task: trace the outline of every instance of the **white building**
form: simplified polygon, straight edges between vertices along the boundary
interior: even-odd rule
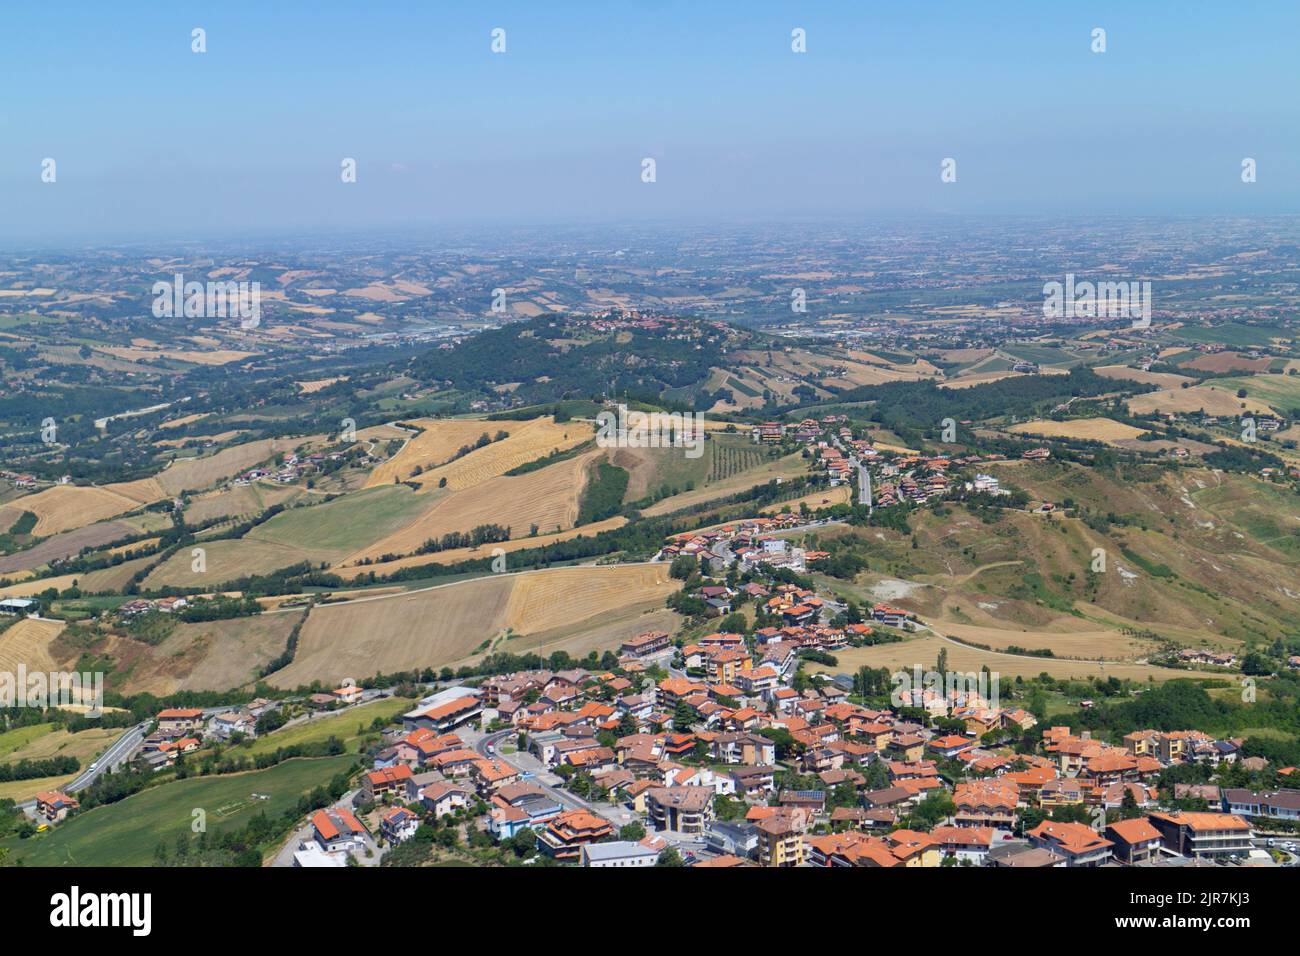
[[[616,841],[603,843],[587,844],[582,846],[582,865],[588,867],[622,868],[633,867],[652,867],[658,862],[659,852],[638,842],[632,841]]]
[[[37,602],[31,599],[19,598],[9,598],[0,601],[0,614],[13,615],[21,616],[26,614],[37,606]]]
[[[293,866],[303,868],[331,868],[347,866],[347,853],[333,853],[327,852],[314,842],[303,843],[303,848],[295,852]]]

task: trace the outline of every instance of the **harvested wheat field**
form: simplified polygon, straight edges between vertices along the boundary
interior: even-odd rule
[[[419,479],[413,473],[417,467],[425,471],[447,463],[463,446],[471,446],[485,433],[491,436],[500,431],[512,432],[520,429],[525,422],[490,422],[479,420],[435,419],[424,418],[412,420],[408,423],[424,430],[413,436],[393,458],[376,466],[367,480],[365,487],[392,484],[395,479],[402,480]],[[409,436],[411,432],[404,432],[403,436]]]
[[[1053,421],[1045,420],[1029,422],[1010,426],[1007,431],[1019,434],[1027,434],[1050,438],[1069,438],[1113,443],[1118,441],[1134,439],[1145,432],[1143,430],[1108,418],[1089,418],[1064,421]]]
[[[495,524],[509,528],[513,538],[525,538],[534,524],[542,534],[571,529],[578,518],[580,497],[585,486],[588,462],[605,452],[598,449],[523,475],[494,477],[462,490],[435,498],[429,495],[432,505],[410,524],[346,558],[343,563],[352,564],[365,559],[377,560],[386,555],[410,555],[427,541],[451,532],[467,532],[480,525]]]
[[[59,669],[48,647],[64,628],[64,622],[24,618],[11,626],[0,635],[0,672],[17,673],[20,663],[29,672],[42,671],[47,672]]]
[[[202,489],[233,476],[268,459],[277,453],[320,440],[320,435],[302,439],[266,439],[234,446],[207,457],[176,462],[152,478],[103,486],[58,485],[21,499],[21,506],[39,517],[33,534],[44,537],[112,518],[151,503],[188,491]]]
[[[1267,404],[1250,397],[1240,399],[1236,397],[1235,391],[1210,385],[1201,385],[1184,389],[1180,388],[1138,395],[1127,400],[1127,407],[1131,413],[1139,415],[1155,412],[1189,414],[1203,410],[1207,415],[1230,417],[1249,412],[1271,415],[1273,411]]]
[[[158,544],[161,538],[157,537],[153,537],[107,548],[95,555],[95,557],[125,555],[132,552],[151,548]]]
[[[1152,384],[1164,389],[1180,388],[1184,382],[1195,382],[1197,379],[1172,373],[1153,372],[1125,366],[1104,366],[1094,368],[1094,372],[1102,377],[1114,380],[1131,381],[1143,384]]]
[[[244,471],[266,461],[277,454],[324,441],[326,436],[316,435],[299,438],[286,438],[266,439],[236,445],[206,457],[176,462],[158,474],[156,480],[166,496],[177,495],[182,492],[200,490],[234,477]]]
[[[583,536],[594,536],[604,531],[616,529],[627,523],[627,518],[616,516],[603,521],[591,523],[553,534],[540,534],[534,537],[519,537],[503,542],[482,545],[478,548],[459,548],[421,555],[414,555],[369,565],[349,565],[333,568],[331,572],[346,580],[352,580],[361,575],[371,572],[381,576],[409,567],[417,567],[430,564],[448,564],[488,557],[497,549],[507,553],[541,547]],[[364,559],[363,555],[350,557],[348,561]]]
[[[438,667],[483,651],[508,628],[523,635],[577,625],[608,615],[626,614],[660,605],[678,583],[669,578],[667,564],[550,569],[485,577],[393,596],[361,598],[339,605],[322,605],[313,610],[301,632],[295,661],[267,679],[275,686],[295,687],[319,680],[324,683],[426,667]]]
[[[188,690],[224,690],[249,683],[256,679],[260,669],[284,651],[290,632],[304,613],[300,611],[215,621],[179,624],[167,638],[132,661],[124,685],[128,692],[166,695]],[[122,689],[114,680],[114,690]]]
[[[638,565],[564,568],[523,574],[517,577],[506,614],[506,625],[517,633],[526,634],[563,626],[621,608],[645,604],[658,605],[680,586],[668,575],[668,563]]]
[[[0,557],[0,577],[8,577],[14,571],[35,569],[52,561],[64,559],[75,555],[87,548],[97,548],[123,539],[138,533],[138,529],[123,521],[110,521],[94,523],[52,536],[23,551]]]
[[[851,499],[851,486],[847,484],[842,484],[837,486],[819,490],[795,499],[774,504],[763,509],[763,514],[773,514],[783,512],[798,512],[803,504],[813,511],[834,506],[838,504],[849,504]]]
[[[18,803],[34,798],[35,794],[46,791],[60,789],[75,779],[78,774],[69,774],[61,776],[45,777],[0,783],[0,800],[11,799]]]
[[[502,651],[516,654],[535,653],[545,656],[562,650],[575,658],[583,657],[593,650],[600,654],[607,650],[616,650],[622,642],[648,631],[675,632],[684,619],[673,611],[661,607],[644,611],[634,607],[574,626],[562,627],[523,636],[512,636],[494,641],[491,652]],[[483,655],[477,655],[456,664],[468,663]]]
[[[96,350],[124,360],[136,362],[152,360],[162,357],[184,362],[201,365],[224,365],[254,356],[259,353],[231,350],[200,351],[173,349],[151,350],[121,346],[99,346]]]
[[[994,627],[945,622],[936,625],[940,631],[957,639],[999,650],[1014,646],[1032,650],[1049,649],[1058,657],[1084,659],[1131,660],[1144,657],[1156,649],[1156,644],[1125,635],[1117,630],[1043,631],[1025,631]]]
[[[128,586],[134,574],[160,559],[156,554],[124,561],[117,565],[70,577],[77,578],[76,584],[85,593],[96,593],[119,592]]]
[[[325,388],[338,382],[347,380],[347,376],[340,376],[316,380],[306,381],[299,381],[295,383],[299,388],[302,394],[313,394],[322,390]]]
[[[128,482],[111,484],[103,487],[126,498],[143,505],[158,501],[168,496],[167,492],[155,477]]]
[[[201,420],[207,417],[207,413],[202,413],[198,414],[192,414],[183,416],[179,418],[160,423],[157,427],[160,429],[172,429],[185,426]]]
[[[257,514],[277,504],[284,504],[303,495],[301,489],[265,482],[234,486],[193,498],[183,514],[188,524],[197,525],[209,520],[240,517]]]
[[[653,517],[671,513],[678,510],[745,491],[776,478],[787,479],[809,473],[807,464],[798,453],[774,461],[768,460],[758,467],[659,501],[643,510],[642,515]]]
[[[1219,352],[1221,353],[1205,354],[1181,364],[1181,367],[1216,373],[1229,372],[1266,372],[1272,359],[1266,358],[1253,359],[1238,352]]]
[[[141,585],[145,590],[169,587],[188,588],[215,586],[249,575],[268,574],[311,558],[310,553],[302,549],[264,541],[240,539],[220,539],[208,543],[198,542],[195,547],[202,547],[204,552],[203,571],[193,571],[195,560],[191,548],[183,548],[150,572]]]
[[[115,517],[140,507],[140,502],[103,487],[57,485],[21,499],[13,505],[35,514],[38,520],[33,530],[34,535],[44,537],[79,528]]]
[[[976,673],[985,665],[1002,679],[1010,680],[1018,676],[1031,677],[1045,672],[1057,678],[1114,677],[1139,681],[1188,678],[1188,671],[1131,663],[1100,663],[1014,655],[974,648],[931,635],[902,642],[836,651],[836,667],[817,664],[809,665],[811,671],[852,674],[862,666],[894,670],[909,669],[918,665],[924,670],[932,670],[940,650],[946,651],[949,669]]]
[[[400,427],[395,422],[371,426],[357,431],[357,439],[361,441],[377,441],[395,439],[405,439],[414,437],[414,433],[411,429]]]
[[[50,577],[26,579],[17,582],[0,588],[0,598],[17,598],[32,597],[52,587],[60,591],[72,586],[77,583],[78,575],[71,574]],[[0,643],[5,638],[0,635]]]
[[[843,373],[837,375],[825,374],[817,378],[817,384],[823,385],[852,386],[865,386],[883,384],[896,381],[914,381],[931,375],[938,371],[927,363],[911,366],[865,364],[857,362],[840,362],[829,360],[825,364],[843,369]]]
[[[172,449],[184,447],[188,442],[204,442],[209,441],[215,444],[222,444],[232,440],[241,434],[243,430],[235,429],[212,434],[187,436],[183,438],[154,440],[152,443],[155,447]]]
[[[472,653],[477,646],[493,638],[504,626],[505,611],[513,583],[513,577],[493,576],[394,597],[362,599],[339,605],[322,605],[313,610],[301,631],[294,662],[267,678],[273,686],[294,687],[318,681],[332,684],[349,677],[359,679],[381,672],[396,672],[428,666],[439,666]]]
[[[515,468],[541,458],[555,451],[569,449],[590,439],[595,431],[590,423],[571,421],[559,424],[549,417],[530,420],[511,430],[506,438],[489,444],[449,463],[425,472],[413,480],[425,487],[437,487],[445,477],[448,490],[456,491],[474,487]],[[495,434],[505,422],[486,422],[478,433]]]
[[[18,597],[30,597],[52,588],[59,592],[77,585],[85,593],[117,592],[127,586],[135,572],[158,559],[155,555],[123,561],[119,564],[89,572],[82,572],[22,580],[10,585],[0,588],[0,598]]]
[[[113,728],[92,728],[73,734],[61,729],[52,730],[0,759],[0,763],[11,764],[25,759],[36,760],[67,756],[77,758],[84,769],[121,734],[122,730]],[[0,800],[9,799],[20,802],[33,798],[37,793],[61,789],[79,775],[80,771],[66,775],[13,781],[0,783]],[[64,710],[79,710],[78,706],[67,706]]]
[[[24,760],[41,760],[65,756],[75,757],[85,766],[122,733],[118,728],[93,728],[73,734],[64,729],[50,730],[4,757],[3,763],[14,763]]]

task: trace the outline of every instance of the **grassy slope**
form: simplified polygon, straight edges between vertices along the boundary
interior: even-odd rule
[[[346,755],[328,758],[291,760],[266,770],[230,775],[199,777],[167,783],[112,804],[88,810],[43,835],[24,840],[12,839],[4,842],[15,858],[30,866],[147,866],[152,862],[154,849],[161,842],[173,844],[178,834],[191,835],[192,810],[205,809],[209,834],[243,826],[260,811],[272,817],[294,806],[299,797],[351,765],[356,757]],[[265,795],[268,799],[254,799],[253,794]]]
[[[1131,475],[1117,478],[1073,466],[1053,463],[1002,469],[1003,477],[1039,497],[1059,502],[1071,496],[1077,504],[1130,517],[1134,524],[1096,532],[1079,521],[1005,512],[990,526],[959,507],[942,517],[920,512],[911,518],[918,548],[912,549],[909,538],[890,531],[862,529],[871,570],[852,585],[829,579],[829,587],[862,600],[893,599],[876,591],[884,577],[927,585],[896,601],[933,619],[1012,630],[1010,642],[1039,647],[1042,641],[1013,639],[1018,631],[1092,631],[1126,626],[1151,630],[1185,645],[1239,647],[1241,641],[1270,641],[1280,634],[1296,633],[1300,590],[1300,556],[1293,552],[1300,509],[1291,493],[1249,478],[1193,469],[1146,483]],[[1109,569],[1089,588],[1088,571],[1094,547],[1106,549]],[[1162,565],[1173,574],[1161,577]]]
[[[366,732],[376,717],[393,718],[411,709],[415,702],[406,698],[386,698],[361,705],[330,716],[321,718],[281,730],[256,739],[247,747],[242,746],[233,751],[236,756],[254,756],[265,753],[271,753],[280,748],[301,744],[321,742],[332,736],[338,737],[347,749]],[[358,733],[358,727],[363,728],[363,733]]]

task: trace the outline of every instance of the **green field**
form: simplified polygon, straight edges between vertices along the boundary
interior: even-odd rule
[[[64,317],[58,316],[49,316],[33,313],[24,313],[16,315],[6,315],[0,316],[0,329],[11,329],[20,325],[35,324],[61,324],[66,321]]]
[[[1078,364],[1083,360],[1081,356],[1067,349],[1052,346],[1025,344],[1016,344],[1003,347],[1002,351],[1019,359],[1036,363],[1042,366],[1068,367]],[[991,362],[980,366],[979,371],[996,371]]]
[[[165,587],[201,587],[220,584],[250,575],[265,574],[306,561],[330,561],[334,555],[295,549],[287,546],[246,539],[224,539],[205,543],[199,538],[205,552],[206,568],[201,572],[194,572],[190,549],[183,549],[151,571],[142,585],[146,589]]]
[[[1169,334],[1170,341],[1188,341],[1198,343],[1209,343],[1220,342],[1230,346],[1267,346],[1273,337],[1294,338],[1294,330],[1277,328],[1249,326],[1230,323],[1213,327],[1186,327]]]
[[[1262,482],[1226,483],[1222,486],[1194,491],[1190,494],[1200,506],[1214,511],[1223,520],[1227,521],[1256,542],[1274,548],[1295,559],[1300,559],[1300,536],[1297,532],[1300,518],[1296,518],[1296,496],[1284,487],[1278,487]]]
[[[761,391],[729,375],[726,380],[726,386],[747,396],[752,397],[756,397],[762,394]]]
[[[182,549],[147,576],[144,588],[171,586],[182,587],[217,585],[249,575],[265,574],[306,561],[316,563],[336,561],[405,526],[432,502],[428,495],[420,496],[405,486],[393,485],[356,492],[319,505],[288,508],[239,539],[220,539],[205,545],[206,570],[194,573],[189,549]]]
[[[33,741],[45,735],[53,729],[54,723],[41,723],[18,728],[0,734],[0,760],[21,749]]]
[[[361,705],[340,713],[277,731],[256,739],[248,746],[241,746],[232,751],[235,756],[255,756],[298,744],[322,742],[333,736],[340,738],[349,750],[359,738],[358,727],[367,728],[376,717],[393,718],[411,709],[415,702],[406,698],[386,698]]]
[[[1276,410],[1280,415],[1290,417],[1293,410],[1300,409],[1300,375],[1270,374],[1252,375],[1218,379],[1214,380],[1214,384],[1235,390],[1244,389],[1248,395],[1268,404]]]
[[[355,756],[337,757],[291,760],[263,771],[187,779],[164,784],[114,803],[86,811],[47,832],[24,840],[11,837],[0,845],[10,850],[13,859],[29,866],[150,866],[159,842],[172,846],[180,834],[190,835],[194,809],[204,809],[209,834],[243,826],[259,812],[272,818],[293,807],[301,796],[354,764]]]
[[[345,556],[410,524],[430,503],[427,496],[421,497],[403,484],[366,489],[320,505],[287,509],[248,533],[246,539],[285,545],[311,552],[330,552]]]
[[[709,444],[709,461],[708,482],[716,482],[742,473],[762,464],[766,458],[765,450],[754,444],[748,437],[739,439],[734,436],[713,437]]]

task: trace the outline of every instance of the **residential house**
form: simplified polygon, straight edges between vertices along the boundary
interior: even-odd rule
[[[1108,861],[1114,844],[1086,825],[1078,823],[1062,823],[1048,820],[1042,823],[1027,834],[1034,845],[1050,849],[1065,857],[1068,867],[1096,867]]]
[[[325,852],[350,851],[364,846],[364,835],[368,832],[362,823],[350,810],[340,807],[332,807],[316,811],[311,819],[315,840]]]
[[[542,788],[530,783],[517,783],[504,786],[492,796],[489,810],[488,829],[497,839],[512,837],[521,830],[527,828],[538,829],[561,815],[564,809],[563,805]]]
[[[728,822],[711,820],[705,834],[705,845],[712,852],[722,855],[732,855],[746,859],[751,859],[757,856],[759,844],[759,833],[755,824],[747,822]]]
[[[712,818],[712,805],[715,789],[703,786],[670,786],[648,790],[646,797],[646,803],[649,821],[656,830],[669,830],[686,834],[703,834],[708,823]]]
[[[939,842],[942,858],[953,858],[959,862],[979,866],[983,865],[1000,833],[992,828],[980,827],[936,826],[931,831],[930,835]]]
[[[786,809],[774,812],[758,820],[755,825],[759,836],[759,850],[758,857],[760,865],[766,867],[792,867],[804,865],[806,850],[804,836],[809,822],[804,812],[796,809]]]
[[[380,832],[392,844],[399,844],[412,837],[420,825],[418,816],[404,807],[395,807],[384,814],[381,819]]]
[[[582,846],[603,840],[614,832],[612,824],[607,820],[587,810],[577,809],[564,812],[553,818],[540,833],[538,846],[541,851],[559,860],[577,859],[580,855]]]
[[[201,708],[169,708],[160,711],[157,717],[157,732],[166,736],[176,736],[183,735],[196,731],[203,731],[204,713]]]
[[[363,775],[361,789],[367,800],[375,800],[388,793],[394,793],[404,797],[407,787],[407,782],[414,776],[411,768],[403,763],[395,766],[372,771]]]
[[[1225,813],[1181,812],[1149,814],[1150,824],[1160,832],[1164,847],[1182,856],[1211,859],[1246,856],[1254,849],[1254,833],[1249,823],[1239,815]]]
[[[1230,788],[1223,791],[1222,806],[1225,812],[1245,817],[1266,817],[1272,819],[1292,821],[1300,820],[1300,789],[1284,789],[1268,792],[1255,792],[1241,788]]]
[[[1113,856],[1119,862],[1130,865],[1148,862],[1158,854],[1162,841],[1162,834],[1144,816],[1130,819],[1117,821],[1108,825],[1103,833],[1113,846]]]
[[[435,819],[439,819],[469,805],[472,794],[468,787],[446,781],[435,781],[420,788],[418,794],[421,804],[434,815]]]
[[[957,826],[968,827],[985,827],[994,829],[1011,830],[1015,827],[1015,813],[1020,799],[1016,783],[1000,778],[982,780],[973,780],[957,784],[953,798],[956,808],[954,818]]]
[[[42,791],[35,795],[37,813],[47,821],[53,823],[62,822],[72,812],[79,809],[79,802],[62,791]]]

